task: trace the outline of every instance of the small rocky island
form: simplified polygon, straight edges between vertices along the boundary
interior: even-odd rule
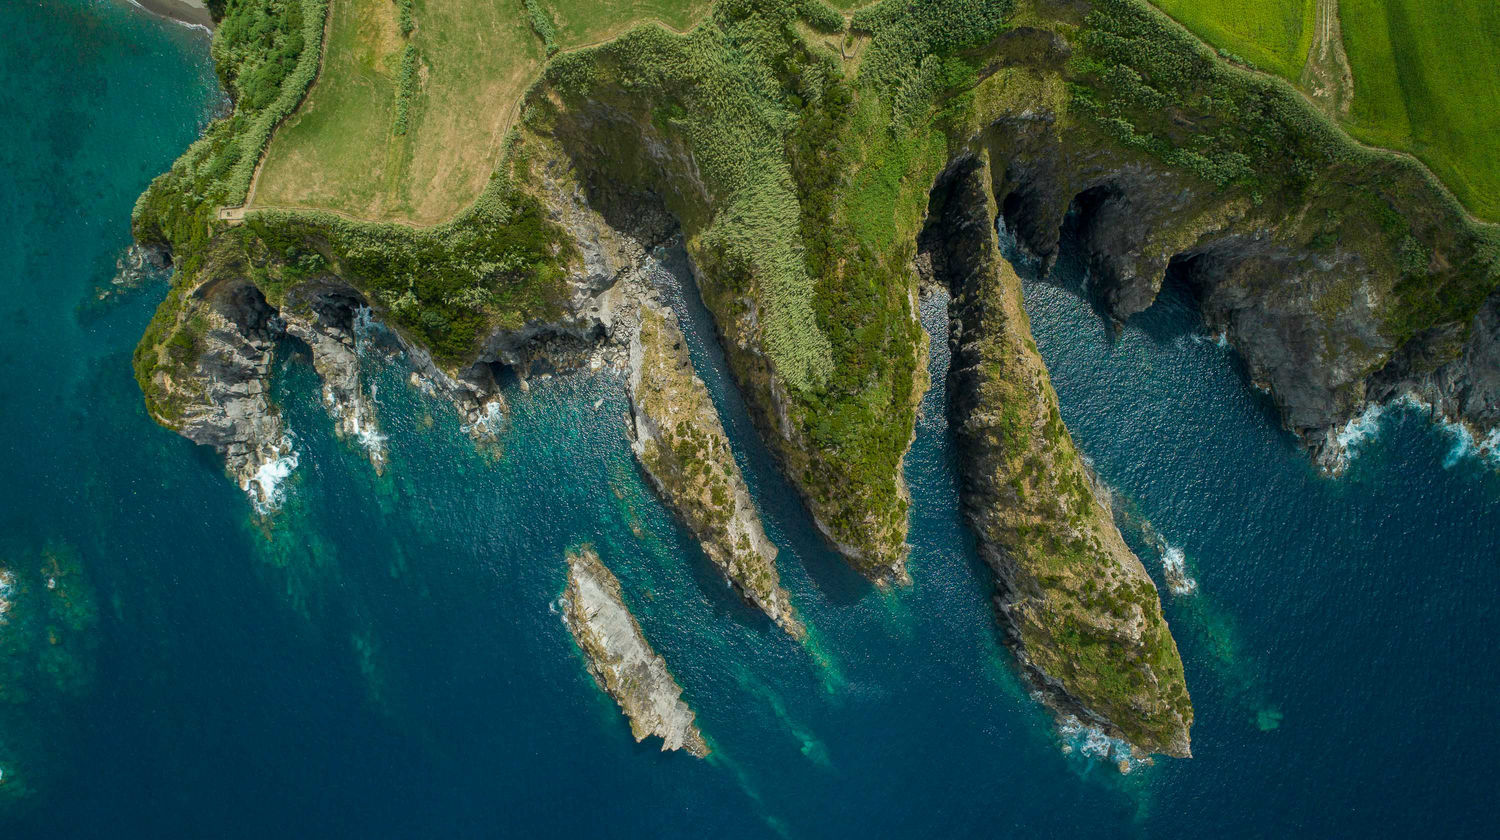
[[[653,735],[663,738],[663,750],[684,750],[698,757],[706,757],[710,749],[694,722],[694,713],[681,698],[682,691],[661,657],[654,652],[623,600],[620,584],[592,547],[585,546],[567,553],[569,571],[567,586],[562,599],[564,621],[588,661],[588,669],[602,689],[616,700],[627,717],[637,742]]]
[[[775,563],[778,550],[765,535],[761,520],[730,448],[729,441],[704,382],[695,373],[676,314],[644,301],[640,308],[640,323],[631,340],[629,354],[630,431],[633,451],[664,501],[674,510],[701,544],[705,553],[741,596],[796,639],[806,638],[806,630],[779,578]]]

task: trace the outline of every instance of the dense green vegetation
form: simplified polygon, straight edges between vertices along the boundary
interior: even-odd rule
[[[396,135],[405,135],[409,127],[410,110],[417,94],[419,57],[415,45],[408,44],[403,50],[397,84],[394,129]]]
[[[398,26],[402,37],[409,37],[415,29],[414,0],[395,0],[398,8]]]
[[[1151,0],[1159,7],[1196,34],[1236,59],[1256,65],[1295,83],[1301,73],[1313,40],[1317,0]]]
[[[1500,221],[1500,5],[1490,0],[1341,0],[1344,39],[1355,80],[1354,106],[1349,128],[1357,137],[1375,145],[1412,151],[1432,168],[1472,211],[1487,219]]]
[[[542,40],[548,57],[555,54],[559,48],[557,41],[557,32],[556,27],[549,12],[543,8],[539,0],[525,0],[525,8],[532,28],[538,37]]]
[[[1387,334],[1397,345],[1434,323],[1467,324],[1500,277],[1500,250],[1494,230],[1470,229],[1457,214],[1457,205],[1413,166],[1395,156],[1363,149],[1279,83],[1226,67],[1143,4],[1130,0],[1096,0],[1080,41],[1086,49],[1074,59],[1073,107],[1124,146],[1141,150],[1229,191],[1247,196],[1270,220],[1298,210],[1303,225],[1321,229],[1313,240],[1359,247],[1361,258],[1395,279],[1395,301],[1382,308]],[[1454,271],[1433,260],[1435,243],[1449,249],[1474,249]],[[1177,120],[1167,104],[1188,102],[1195,110],[1195,120]]]
[[[214,121],[168,172],[158,177],[138,201],[132,219],[136,237],[144,241],[183,243],[185,260],[202,253],[211,217],[219,206],[243,203],[260,155],[276,125],[298,106],[317,72],[318,52],[327,0],[230,0],[212,43],[218,77],[236,104],[230,116]]]
[[[251,278],[276,303],[301,280],[330,271],[364,291],[392,325],[431,351],[438,362],[454,368],[474,358],[482,338],[497,329],[518,329],[530,318],[559,317],[565,293],[564,269],[574,252],[535,197],[514,188],[509,178],[498,178],[469,212],[448,225],[418,231],[398,225],[355,222],[331,214],[277,211],[258,212],[246,220]]]
[[[673,146],[689,150],[697,171],[653,171],[660,161],[640,161],[634,166],[644,188],[668,184],[669,198],[688,235],[689,248],[705,274],[706,295],[733,335],[745,327],[731,323],[754,310],[755,339],[768,361],[740,359],[738,373],[753,383],[757,364],[767,364],[789,400],[794,434],[808,437],[787,460],[835,538],[866,556],[872,575],[900,559],[906,504],[898,489],[900,461],[909,440],[924,336],[912,312],[910,263],[930,184],[947,156],[945,136],[922,119],[932,109],[908,94],[907,131],[892,131],[890,95],[915,89],[934,97],[940,85],[974,77],[956,53],[994,37],[1004,20],[1004,4],[964,0],[882,5],[857,21],[872,40],[859,79],[847,79],[840,58],[803,40],[798,24],[816,31],[841,29],[843,18],[821,3],[792,4],[742,0],[717,4],[710,22],[682,37],[657,28],[641,28],[595,50],[561,55],[549,69],[547,80],[579,111],[599,102],[635,115]],[[585,142],[617,150],[640,149],[648,138],[590,137]],[[537,129],[570,131],[546,124],[546,102],[534,103]],[[632,171],[618,150],[610,172]],[[700,179],[715,204],[705,205],[694,181]],[[941,73],[922,71],[934,51]]]

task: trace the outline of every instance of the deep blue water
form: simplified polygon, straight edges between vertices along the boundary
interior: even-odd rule
[[[301,460],[273,524],[259,525],[214,456],[148,421],[130,372],[129,353],[166,286],[159,281],[100,304],[93,297],[113,277],[135,195],[186,146],[219,103],[203,36],[104,0],[11,0],[0,6],[0,126],[0,378],[0,565],[35,580],[49,557],[65,557],[64,586],[80,630],[25,610],[59,596],[36,585],[19,594],[0,641],[0,837],[378,837],[594,834],[655,837],[998,836],[1491,836],[1500,734],[1491,712],[1500,681],[1493,641],[1500,579],[1500,477],[1414,410],[1391,412],[1342,480],[1320,479],[1183,297],[1173,292],[1115,337],[1083,300],[1076,261],[1025,288],[1034,328],[1077,442],[1117,494],[1126,533],[1160,583],[1160,552],[1143,523],[1185,554],[1197,593],[1164,597],[1196,701],[1195,757],[1118,775],[1111,766],[1063,752],[1048,720],[1022,692],[997,641],[988,580],[961,525],[943,402],[943,302],[927,301],[935,378],[906,468],[913,495],[913,588],[885,596],[867,587],[825,548],[758,441],[724,372],[706,312],[673,275],[681,256],[663,251],[661,278],[689,319],[691,349],[723,412],[797,604],[815,628],[811,652],[794,644],[733,598],[639,477],[623,436],[623,385],[610,373],[546,380],[510,394],[513,411],[500,453],[481,453],[459,433],[452,411],[406,387],[403,360],[368,354],[392,459],[384,479],[332,432],[307,361],[287,353],[277,385]],[[591,681],[552,606],[564,584],[563,550],[592,541],[619,576],[645,630],[684,686],[716,753],[707,763],[633,743],[621,716]]]

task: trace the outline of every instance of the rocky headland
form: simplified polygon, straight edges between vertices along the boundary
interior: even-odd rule
[[[997,575],[997,603],[1007,640],[1029,684],[1060,716],[1072,716],[1147,753],[1189,756],[1193,712],[1178,651],[1162,614],[1158,592],[1139,559],[1127,548],[1105,499],[1061,419],[1056,395],[1033,339],[1016,273],[999,251],[987,156],[957,162],[935,193],[929,228],[923,237],[934,278],[950,292],[951,327],[950,407],[961,459],[963,504],[982,556]]]
[[[637,742],[654,735],[663,739],[662,751],[679,749],[699,757],[706,757],[710,749],[694,722],[694,713],[681,698],[682,690],[670,673],[663,659],[653,651],[625,604],[618,581],[590,546],[568,552],[568,583],[562,599],[563,620],[585,656],[589,670],[602,690],[614,698],[627,718]]]
[[[705,553],[741,596],[794,638],[804,638],[805,628],[780,581],[775,562],[778,551],[765,534],[760,517],[731,450],[729,440],[704,383],[696,374],[674,312],[643,302],[629,352],[630,433],[633,451],[664,501],[674,510],[701,544]]]

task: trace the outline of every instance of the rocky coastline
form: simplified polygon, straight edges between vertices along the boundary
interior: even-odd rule
[[[632,733],[638,742],[652,736],[662,738],[662,751],[682,750],[700,758],[708,756],[710,748],[695,723],[693,712],[681,698],[682,691],[661,657],[654,652],[625,604],[619,583],[591,546],[585,546],[567,553],[568,583],[561,602],[563,621],[586,657],[588,670],[602,689],[617,702],[630,723]]]

